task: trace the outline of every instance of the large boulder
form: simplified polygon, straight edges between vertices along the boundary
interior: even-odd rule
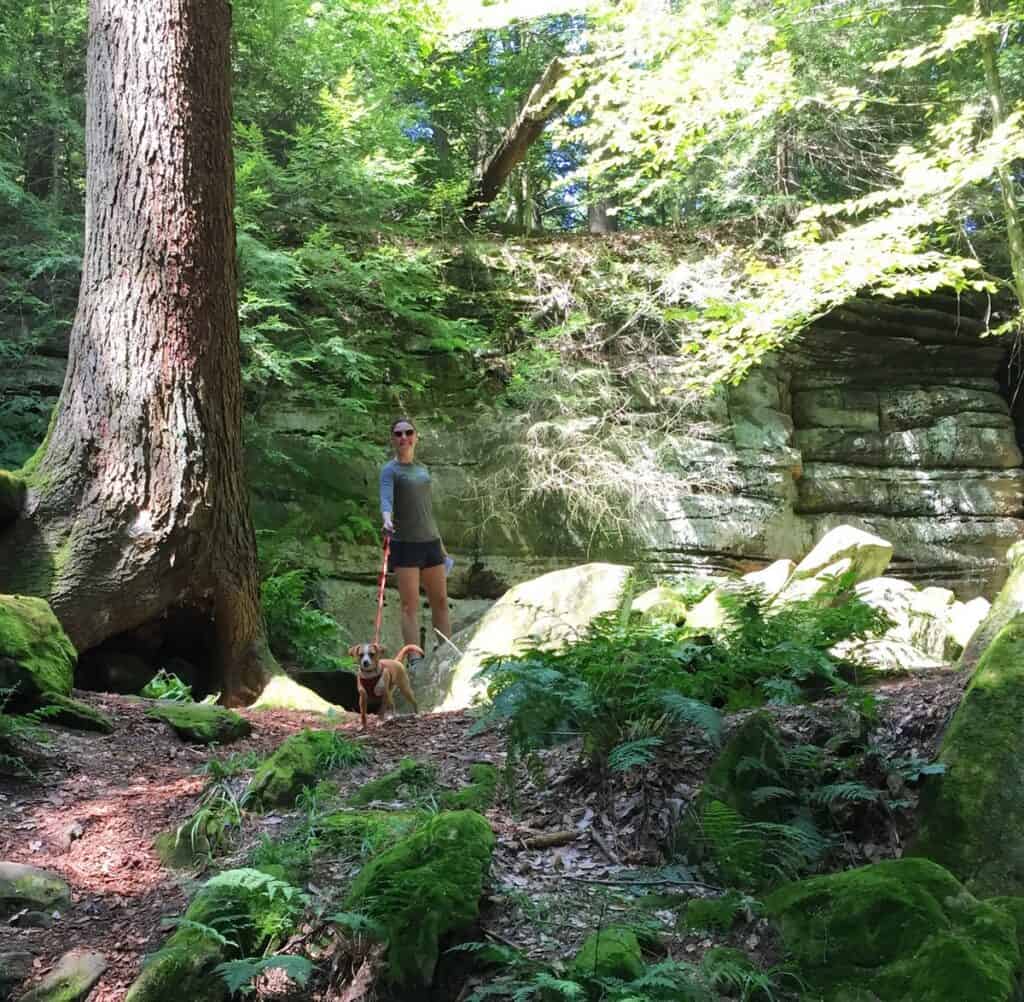
[[[1021,958],[1015,919],[1008,909],[973,898],[949,872],[927,859],[903,859],[882,862],[854,870],[803,880],[780,888],[766,899],[767,912],[779,927],[787,952],[795,959],[804,982],[814,989],[813,997],[835,1002],[845,999],[873,999],[884,1002],[1008,1002],[1013,996]]]
[[[938,758],[946,772],[927,778],[920,801],[920,829],[911,851],[943,864],[972,890],[989,896],[999,893],[1024,895],[1024,769],[1024,732],[1020,726],[1024,716],[1024,611],[1005,625],[982,655],[963,698],[945,734]]]
[[[14,595],[0,595],[0,689],[16,689],[15,700],[35,704],[46,694],[69,696],[72,688],[77,652],[46,601],[40,598]]]
[[[519,585],[507,592],[467,633],[454,639],[462,652],[441,649],[413,681],[421,709],[457,710],[470,705],[483,688],[483,683],[475,677],[485,658],[510,655],[528,645],[556,646],[581,634],[596,616],[619,609],[624,599],[630,568],[616,564],[592,563],[550,573]]]
[[[894,554],[892,544],[878,536],[850,525],[841,525],[826,533],[796,567],[786,587],[778,597],[783,602],[809,598],[825,587],[828,579],[847,575],[851,575],[851,585],[882,576]]]
[[[972,635],[961,655],[957,667],[972,672],[986,650],[1000,631],[1017,616],[1024,612],[1024,540],[1011,546],[1006,555],[1009,571],[1008,576],[985,618]]]

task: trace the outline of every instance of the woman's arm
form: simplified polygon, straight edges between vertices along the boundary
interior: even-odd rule
[[[380,503],[383,526],[386,531],[393,532],[394,528],[393,518],[394,504],[394,470],[389,462],[382,468],[380,476]]]

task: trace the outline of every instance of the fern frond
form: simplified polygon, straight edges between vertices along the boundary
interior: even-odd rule
[[[676,692],[668,691],[661,693],[659,701],[666,715],[677,724],[692,724],[702,731],[716,748],[721,744],[723,726],[721,714],[713,707],[702,701],[684,696]]]
[[[608,763],[610,770],[618,772],[626,772],[634,768],[646,766],[655,761],[657,749],[664,745],[661,738],[652,736],[625,742],[616,746],[608,755]]]
[[[301,987],[305,987],[314,967],[307,958],[295,955],[276,954],[263,958],[246,958],[225,962],[216,966],[214,970],[224,980],[231,995],[237,992],[259,975],[270,969],[283,970],[287,977]]]

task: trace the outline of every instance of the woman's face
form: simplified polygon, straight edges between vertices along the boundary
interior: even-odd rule
[[[415,429],[407,422],[401,421],[391,430],[392,443],[396,453],[400,458],[412,456],[417,438]]]

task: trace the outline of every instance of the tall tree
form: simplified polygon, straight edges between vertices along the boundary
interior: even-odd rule
[[[227,0],[90,0],[87,89],[85,258],[66,378],[48,438],[23,471],[28,485],[20,517],[0,534],[0,590],[45,595],[80,651],[183,608],[209,636],[209,667],[229,702],[245,701],[259,691],[269,661],[260,609],[256,549],[243,474],[229,71],[230,8]]]

